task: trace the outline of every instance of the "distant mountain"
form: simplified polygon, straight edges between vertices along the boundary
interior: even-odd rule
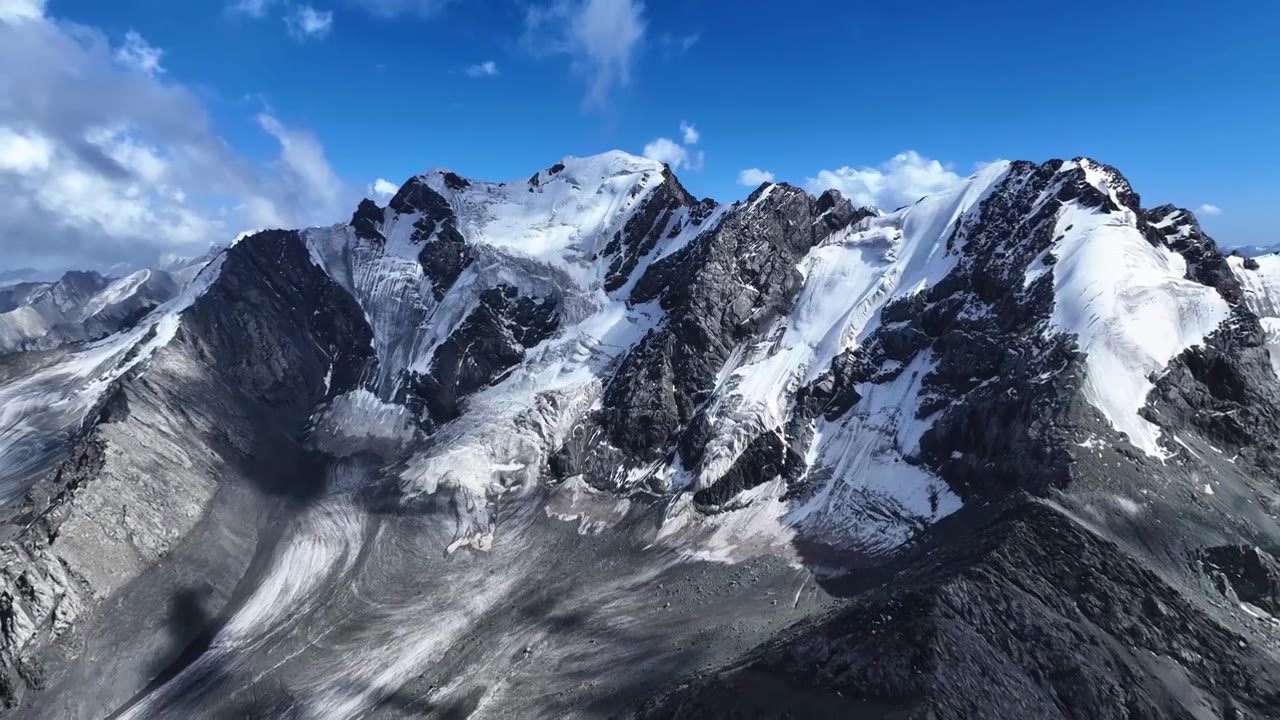
[[[1280,717],[1280,286],[1280,258],[1226,258],[1187,209],[1146,206],[1118,170],[1089,159],[993,163],[950,190],[887,214],[776,182],[731,205],[691,196],[666,165],[618,152],[563,160],[522,180],[491,184],[437,169],[409,179],[385,207],[366,199],[343,225],[251,234],[216,255],[180,290],[101,337],[48,353],[13,353],[0,359],[0,693],[21,718],[314,717],[690,717],[1049,718]],[[138,294],[80,275],[9,300],[17,309],[43,304],[82,324]]]
[[[1230,247],[1224,251],[1233,254],[1237,254],[1246,257],[1253,257],[1280,252],[1280,246],[1270,245],[1271,246],[1249,245]]]
[[[60,276],[57,272],[43,271],[31,268],[21,268],[8,270],[0,270],[0,288],[18,283],[41,282],[52,282]]]
[[[165,270],[142,269],[114,278],[91,271],[71,271],[52,282],[23,282],[0,289],[0,353],[49,349],[72,343],[102,338],[129,327],[146,313],[175,297],[178,293],[208,261],[208,257],[186,258]]]

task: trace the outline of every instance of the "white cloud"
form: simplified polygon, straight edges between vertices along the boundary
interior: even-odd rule
[[[583,102],[587,109],[605,109],[608,105],[611,94],[618,87],[628,85],[635,55],[647,27],[643,4],[637,0],[555,0],[551,5],[532,6],[527,10],[524,44],[535,54],[549,54],[562,53],[571,56],[573,69],[587,78],[588,89]]]
[[[915,202],[923,196],[943,191],[960,181],[960,177],[937,161],[926,158],[913,151],[907,151],[876,167],[853,168],[845,166],[835,170],[822,170],[813,178],[807,179],[806,186],[809,191],[817,193],[833,187],[856,205],[877,207],[886,210],[892,210]]]
[[[263,129],[278,140],[281,146],[281,153],[277,162],[281,170],[290,176],[294,185],[303,191],[296,200],[306,202],[318,201],[324,206],[334,206],[339,204],[345,187],[328,162],[321,144],[313,135],[304,131],[287,128],[273,116],[263,113],[256,118]]]
[[[467,67],[465,71],[468,76],[473,77],[486,77],[499,75],[499,71],[495,62],[490,60]]]
[[[643,155],[647,158],[665,163],[676,169],[688,161],[689,156],[688,152],[683,146],[668,138],[661,137],[645,145]]]
[[[1201,205],[1196,211],[1198,214],[1206,216],[1217,216],[1222,214],[1222,210],[1220,207],[1207,203]]]
[[[38,20],[43,18],[46,0],[0,0],[0,22]]]
[[[320,11],[309,5],[302,5],[293,9],[285,18],[285,24],[290,34],[294,37],[301,40],[312,38],[323,38],[332,30],[333,20],[333,11]]]
[[[647,144],[643,150],[643,155],[647,158],[663,162],[670,166],[673,171],[684,167],[696,171],[701,171],[705,163],[705,154],[701,151],[693,152],[690,147],[700,141],[700,134],[693,125],[683,121],[679,125],[683,144],[666,137],[660,137]]]
[[[243,229],[267,226],[293,227],[338,221],[349,213],[359,195],[337,178],[315,138],[265,115],[259,125],[281,143],[277,160],[263,166],[241,155],[214,131],[209,114],[197,94],[175,81],[159,82],[154,74],[123,66],[120,48],[112,47],[103,33],[90,27],[66,25],[27,13],[22,23],[0,22],[0,68],[23,68],[23,72],[5,74],[0,99],[0,213],[5,261],[42,267],[103,267],[119,262],[147,263],[167,252],[189,254],[205,250],[211,242],[227,241]],[[6,13],[13,10],[13,0],[0,0]]]
[[[670,166],[673,171],[685,167],[698,172],[703,168],[705,157],[703,152],[692,153],[684,146],[666,137],[660,137],[649,143],[644,147],[643,152],[644,157],[664,163]]]
[[[759,186],[760,184],[774,181],[774,175],[771,171],[762,170],[758,168],[748,168],[739,173],[737,181],[739,185],[754,187]]]
[[[378,178],[368,188],[369,194],[376,196],[383,199],[388,199],[394,196],[398,192],[398,188],[394,183],[382,178]]]
[[[52,162],[53,148],[46,138],[40,135],[19,133],[9,128],[0,127],[0,172],[7,172],[23,174],[45,171]]]
[[[700,135],[695,126],[684,121],[680,122],[680,128],[682,135],[684,144],[689,145],[697,144],[700,140]]]
[[[159,64],[165,52],[160,49],[153,47],[137,32],[130,30],[126,35],[124,44],[116,50],[115,59],[125,67],[151,75],[163,73],[165,69]]]
[[[275,3],[275,0],[237,0],[227,6],[229,12],[243,14],[255,18],[261,18],[265,16],[268,8]]]

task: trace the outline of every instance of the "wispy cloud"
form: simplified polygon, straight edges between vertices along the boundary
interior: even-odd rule
[[[700,134],[695,126],[683,120],[680,124],[680,129],[684,144],[691,145],[697,144],[700,140]]]
[[[658,46],[664,58],[671,59],[683,54],[697,44],[701,37],[700,33],[674,34],[666,31],[658,35]]]
[[[126,35],[124,44],[116,50],[114,57],[123,66],[149,75],[153,75],[164,72],[164,68],[159,64],[165,52],[152,46],[137,32],[130,30]]]
[[[551,4],[530,6],[526,13],[524,41],[526,48],[539,55],[564,54],[570,56],[573,69],[587,78],[587,90],[583,103],[587,109],[603,109],[608,107],[613,91],[629,84],[636,53],[647,29],[643,4],[635,0],[557,0]]]
[[[775,177],[772,172],[756,168],[748,168],[739,173],[737,181],[739,185],[754,187],[758,186],[763,183],[773,182]]]
[[[465,71],[467,75],[474,78],[495,76],[499,74],[499,71],[495,61],[491,60],[476,64],[467,67]]]
[[[413,15],[424,19],[434,16],[454,1],[452,0],[347,0],[348,5],[362,9],[376,16],[387,18],[392,18],[404,15]]]
[[[265,16],[269,7],[275,4],[276,0],[236,0],[227,6],[228,12],[245,15],[254,18],[261,18]]]
[[[278,165],[282,171],[290,175],[297,186],[305,189],[305,197],[316,200],[325,205],[334,205],[340,201],[344,186],[327,159],[322,144],[311,134],[302,130],[287,127],[274,116],[262,112],[257,118],[259,125],[279,142],[281,149]]]
[[[1222,210],[1220,207],[1207,203],[1201,205],[1196,211],[1198,214],[1206,216],[1217,216],[1222,214]]]
[[[333,24],[333,11],[319,10],[309,5],[301,5],[292,9],[285,17],[285,23],[290,35],[300,40],[315,39],[323,38],[331,32]]]

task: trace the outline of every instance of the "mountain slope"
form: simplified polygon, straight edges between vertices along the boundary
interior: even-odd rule
[[[1090,160],[993,163],[948,191],[888,214],[771,182],[733,205],[692,198],[665,165],[619,153],[564,160],[524,180],[490,184],[435,170],[410,179],[384,208],[365,200],[345,225],[247,236],[218,256],[184,292],[120,333],[82,347],[8,356],[3,366],[0,454],[9,501],[0,602],[6,698],[29,717],[163,717],[177,713],[315,717],[402,716],[431,712],[551,716],[617,714],[657,696],[644,712],[737,715],[766,701],[751,689],[767,679],[780,706],[891,717],[998,717],[1012,706],[1049,717],[1277,713],[1277,564],[1279,407],[1271,266],[1222,255],[1186,210],[1146,208],[1118,171]],[[972,685],[981,669],[1001,682]]]

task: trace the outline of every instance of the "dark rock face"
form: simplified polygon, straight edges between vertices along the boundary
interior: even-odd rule
[[[388,207],[398,213],[403,214],[421,213],[427,216],[437,215],[452,212],[443,196],[431,189],[423,177],[419,176],[409,179],[392,198],[388,203]]]
[[[1280,616],[1280,563],[1271,555],[1257,547],[1237,546],[1220,546],[1206,549],[1202,554],[1205,567],[1217,572],[1224,582],[1218,586],[1223,595],[1232,594],[1241,601],[1251,603],[1273,615]]]
[[[373,201],[366,198],[361,201],[351,220],[350,224],[357,237],[379,244],[385,243],[385,237],[382,231],[382,224],[384,220],[383,210]]]
[[[1158,380],[1150,398],[1150,413],[1171,425],[1191,428],[1208,442],[1237,456],[1236,462],[1249,469],[1259,477],[1275,481],[1280,478],[1280,401],[1280,392],[1264,341],[1263,331],[1258,318],[1240,304],[1233,309],[1232,317],[1207,339],[1205,344],[1190,349],[1175,360]]]
[[[701,446],[696,442],[682,442],[678,434],[686,427],[698,428],[695,417],[712,390],[716,373],[739,343],[769,326],[793,301],[801,283],[796,263],[816,242],[830,233],[833,222],[846,225],[868,215],[828,196],[821,203],[791,185],[764,186],[694,242],[650,265],[631,291],[632,302],[658,301],[667,314],[666,324],[648,334],[626,358],[606,389],[602,410],[594,414],[559,453],[552,466],[558,473],[583,474],[590,483],[608,487],[619,456],[633,464],[653,461],[673,446],[681,448],[687,468],[701,461]],[[691,198],[673,196],[690,208]],[[665,214],[672,205],[665,202],[658,206]],[[640,255],[647,251],[645,244],[639,243]]]
[[[434,238],[425,245],[419,255],[418,259],[425,273],[433,282],[432,292],[437,300],[442,299],[468,265],[474,260],[471,251],[462,236],[457,230],[452,215],[441,221]],[[431,223],[434,229],[435,221],[426,220],[422,229],[429,236],[425,223]]]
[[[422,216],[415,222],[411,240],[416,243],[425,243],[419,254],[419,262],[427,276],[433,280],[432,292],[437,300],[442,299],[463,271],[473,260],[472,253],[457,227],[456,215],[445,198],[431,188],[420,178],[414,178],[407,183],[392,200],[389,206],[401,214],[418,213]],[[444,180],[446,186],[456,190],[468,187],[468,182],[451,173],[445,173]]]
[[[523,359],[526,350],[535,346],[554,333],[560,325],[555,302],[547,299],[539,300],[521,296],[511,286],[497,286],[481,293],[479,305],[436,351],[429,374],[412,376],[402,399],[424,422],[429,430],[459,416],[459,403],[466,396],[494,382]]]
[[[701,221],[688,212],[682,223],[676,216],[680,211],[695,208],[699,204],[687,193],[667,167],[662,174],[663,181],[646,200],[643,209],[632,216],[622,230],[618,231],[604,250],[604,255],[613,257],[605,282],[605,291],[612,292],[619,289],[628,281],[640,260],[651,251],[666,232],[674,236],[683,229],[682,224],[698,225]]]
[[[212,366],[239,380],[244,391],[276,408],[293,411],[295,418],[304,418],[314,404],[308,400],[324,393],[324,377],[331,372],[330,393],[357,387],[358,379],[374,360],[371,344],[372,335],[356,302],[312,263],[304,243],[295,231],[267,231],[248,238],[229,250],[219,280],[189,312],[182,332],[190,332],[197,347]],[[281,337],[281,326],[297,329],[297,337]],[[291,376],[263,370],[291,367]],[[304,382],[307,392],[299,393],[297,383]],[[226,322],[228,314],[236,321]]]
[[[702,675],[636,713],[639,717],[702,717],[785,716],[794,698],[869,718],[1146,718],[1189,717],[1195,709],[1220,717],[1275,717],[1280,709],[1280,664],[1264,649],[1214,622],[1172,587],[1117,548],[1049,509],[1026,506],[999,512],[981,524],[935,547],[883,584],[860,592],[835,614],[794,628],[732,667]],[[760,677],[773,678],[780,692],[763,695],[752,688]]]
[[[1221,253],[1213,240],[1204,234],[1197,220],[1189,211],[1169,205],[1163,205],[1143,212],[1143,216],[1152,232],[1158,233],[1163,243],[1184,257],[1187,262],[1187,278],[1217,289],[1224,299],[1233,304],[1238,304],[1242,299],[1242,290],[1238,280],[1231,271],[1225,256]]]
[[[758,478],[796,477],[803,465],[803,457],[778,434],[765,433],[758,436],[724,476],[714,484],[694,494],[695,503],[708,508],[716,508],[725,505],[741,492],[758,485]]]
[[[217,281],[184,315],[176,337],[142,370],[121,378],[90,417],[84,433],[55,472],[31,488],[18,506],[0,516],[0,559],[0,701],[8,708],[48,685],[46,664],[65,662],[71,629],[91,616],[101,599],[122,593],[150,567],[178,548],[181,537],[192,530],[224,486],[249,485],[273,502],[302,503],[323,488],[302,441],[311,410],[331,391],[354,388],[372,360],[371,333],[356,302],[314,265],[296,232],[270,231],[245,239],[227,251]],[[179,650],[205,627],[183,629]],[[102,532],[101,526],[119,521],[122,532]]]
[[[442,177],[447,187],[454,190],[461,190],[470,187],[471,182],[463,178],[452,172],[445,172]]]

